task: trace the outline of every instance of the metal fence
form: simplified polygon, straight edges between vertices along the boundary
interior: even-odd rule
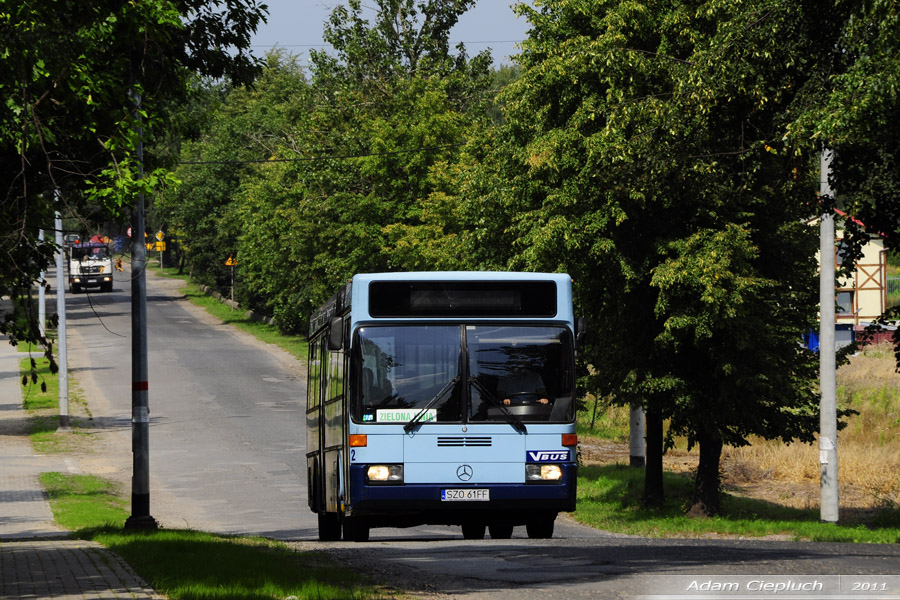
[[[887,295],[900,295],[900,277],[887,277]]]

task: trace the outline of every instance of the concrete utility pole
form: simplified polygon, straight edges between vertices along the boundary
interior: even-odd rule
[[[131,285],[132,320],[132,438],[133,460],[132,495],[132,513],[125,523],[125,529],[158,529],[157,521],[150,515],[149,438],[149,397],[146,321],[146,249],[144,237],[144,193],[139,193],[133,212],[132,225],[132,262]],[[139,169],[139,177],[143,179],[143,151],[141,131],[139,125],[137,153]],[[140,94],[134,93],[132,97],[136,116],[140,108],[141,100]]]
[[[839,510],[838,493],[836,390],[835,323],[835,236],[833,211],[823,211],[820,220],[820,328],[819,345],[820,367],[820,388],[821,392],[819,448],[820,452],[820,519],[826,522],[837,522]],[[822,198],[834,198],[834,193],[828,182],[833,151],[824,148],[821,157],[820,193]]]
[[[45,271],[40,271],[40,280],[38,294],[38,318],[39,332],[42,337],[46,337],[46,296],[44,283],[45,279]],[[41,247],[45,239],[44,229],[39,229],[39,241]]]
[[[69,430],[69,408],[67,358],[66,311],[65,293],[66,289],[63,250],[62,219],[57,209],[55,220],[55,239],[58,249],[56,256],[57,303],[58,323],[57,329],[58,337],[58,348],[59,418],[59,430]],[[61,194],[57,189],[55,193],[57,202],[61,202]]]
[[[632,404],[630,410],[630,437],[629,442],[630,466],[635,467],[644,467],[646,462],[645,423],[645,415],[641,404]]]

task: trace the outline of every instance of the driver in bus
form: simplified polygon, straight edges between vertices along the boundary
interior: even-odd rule
[[[533,394],[539,396],[537,403],[544,405],[549,404],[546,387],[544,381],[537,372],[529,370],[524,365],[518,365],[500,379],[498,387],[498,396],[502,396],[502,403],[507,406],[512,404],[511,396],[518,394]]]

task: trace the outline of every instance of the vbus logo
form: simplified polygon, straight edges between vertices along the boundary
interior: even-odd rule
[[[569,460],[569,450],[563,451],[527,451],[527,461],[535,463],[552,462],[561,462]]]

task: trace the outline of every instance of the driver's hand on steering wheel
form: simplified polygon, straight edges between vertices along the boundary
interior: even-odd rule
[[[546,405],[549,404],[549,400],[546,398],[540,398],[538,401],[539,405],[540,404]],[[506,406],[510,406],[511,402],[510,398],[504,398],[502,402]]]

